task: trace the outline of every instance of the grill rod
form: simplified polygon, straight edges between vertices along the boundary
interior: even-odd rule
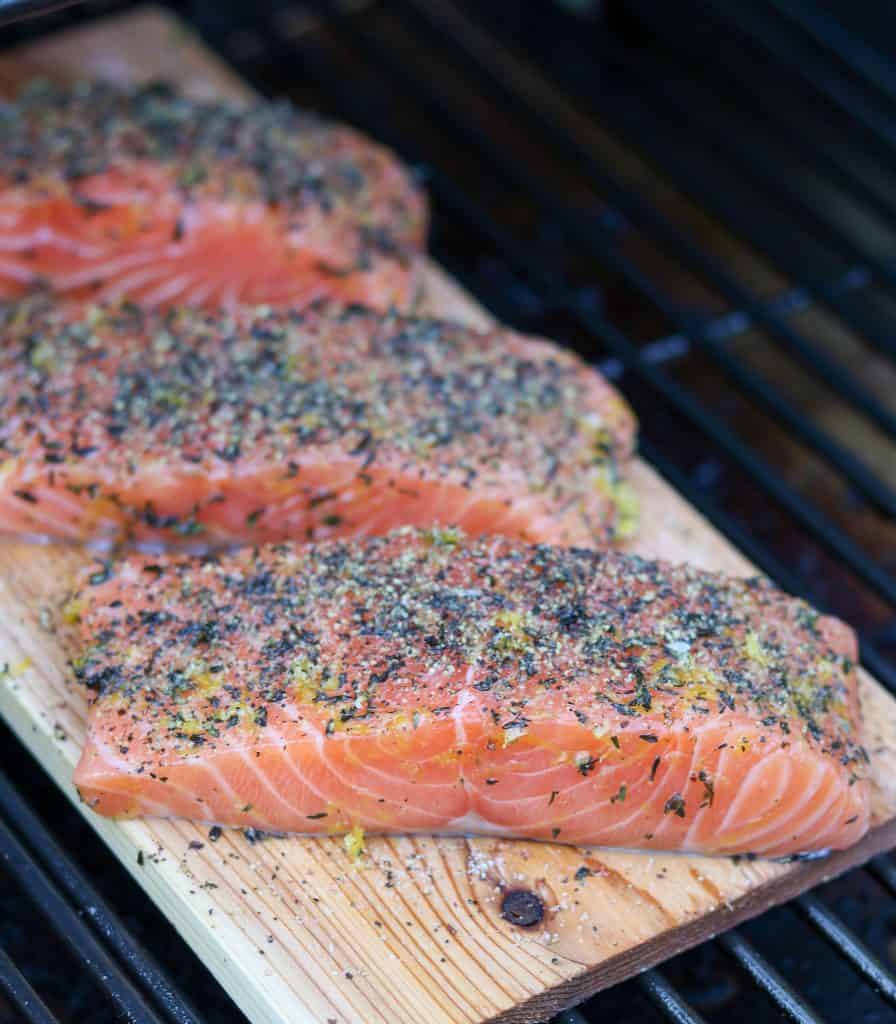
[[[0,820],[0,862],[27,893],[48,924],[66,943],[71,951],[107,993],[122,1014],[134,1024],[165,1024],[149,1006],[91,931],[25,850],[4,822]]]
[[[650,969],[639,975],[637,980],[639,985],[652,1001],[666,1016],[674,1024],[705,1024],[704,1020],[681,996],[670,984],[661,972],[656,969]]]
[[[183,995],[172,984],[150,954],[128,931],[123,923],[84,874],[71,860],[12,786],[4,774],[0,771],[0,812],[5,820],[12,823],[40,859],[53,883],[59,887],[73,903],[81,915],[89,920],[117,955],[135,980],[158,1001],[160,1009],[172,1024],[201,1024],[200,1018]]]
[[[4,949],[0,946],[0,992],[4,993],[21,1015],[21,1019],[29,1024],[57,1024],[56,1019],[16,966]]]
[[[607,97],[602,93],[592,93],[587,80],[566,61],[552,69],[552,73],[577,94],[588,97],[594,108],[623,137],[631,140],[635,150],[645,154],[680,191],[689,196],[702,208],[709,209],[717,219],[733,227],[735,232],[765,257],[770,265],[781,268],[792,280],[804,282],[808,291],[852,329],[856,331],[880,353],[896,359],[896,340],[891,329],[881,324],[838,286],[822,280],[807,278],[804,255],[793,248],[793,238],[772,229],[758,227],[754,219],[710,176],[702,173],[679,155],[674,146],[663,140],[662,121],[658,120],[653,107],[647,108],[618,91]],[[649,67],[641,72],[640,80],[649,86],[651,74]],[[855,272],[870,276],[863,266],[853,268]],[[661,92],[657,98],[661,104],[663,97]]]
[[[0,27],[22,19],[47,14],[66,7],[75,5],[81,0],[0,0]]]
[[[734,97],[736,107],[741,111],[757,113],[756,94],[741,66],[733,67],[726,54],[716,51],[713,46],[718,37],[706,31],[700,37],[689,33],[684,37],[664,18],[653,18],[657,7],[646,0],[626,4],[625,14],[635,18],[648,32],[662,32],[660,52],[665,63],[663,73],[674,66],[676,83],[687,79],[690,70],[696,66],[702,74],[709,69],[715,86],[723,82],[727,99]],[[809,137],[793,130],[793,119],[783,110],[772,104],[763,103],[761,109],[764,128],[772,128],[779,142],[798,154],[804,163],[814,169],[822,168],[827,175],[835,180],[843,191],[857,197],[863,205],[885,222],[896,224],[896,198],[884,187],[861,176],[849,159],[838,152],[814,144]],[[658,48],[652,48],[650,57],[656,57]]]
[[[891,164],[896,160],[896,125],[847,83],[833,80],[830,75],[818,70],[813,61],[800,58],[795,54],[792,41],[783,36],[765,21],[748,12],[744,6],[710,0],[715,15],[724,19],[725,23],[739,35],[753,44],[751,48],[758,49],[768,57],[793,68],[798,78],[810,93],[824,101],[828,109],[836,113],[850,128],[861,129],[862,137]]]
[[[739,932],[733,930],[718,936],[717,941],[722,949],[738,962],[775,1003],[782,1010],[797,1024],[824,1024],[822,1020],[811,1007],[786,981],[778,972]]]
[[[762,192],[773,200],[776,207],[786,209],[792,220],[803,225],[806,232],[836,248],[844,259],[853,264],[868,267],[880,285],[896,295],[896,268],[892,254],[883,258],[855,239],[814,205],[783,173],[776,172],[755,157],[748,145],[740,141],[735,132],[716,130],[712,132],[713,150]],[[639,57],[615,47],[604,46],[601,42],[598,46],[601,59],[613,66],[620,67],[642,79],[651,73],[651,68]],[[659,91],[655,94],[679,124],[693,123],[695,115],[692,106],[673,91],[668,89]],[[705,135],[707,124],[701,121],[697,126],[701,134]]]
[[[812,894],[803,894],[797,898],[793,904],[820,934],[843,955],[864,978],[892,1005],[896,1005],[896,977],[847,927],[837,915]]]
[[[21,844],[4,821],[0,819],[0,861],[30,898],[49,925],[66,944],[81,964],[101,986],[121,1013],[134,1024],[166,1024],[150,1006],[91,930]]]
[[[888,858],[882,855],[872,859],[866,867],[869,873],[881,884],[887,889],[892,896],[896,897],[896,865]]]
[[[852,33],[824,11],[813,6],[795,5],[785,0],[770,0],[769,4],[779,16],[787,20],[812,39],[816,46],[824,50],[828,57],[839,61],[857,78],[862,80],[888,102],[896,104],[896,80],[891,67],[878,51],[864,44]]]

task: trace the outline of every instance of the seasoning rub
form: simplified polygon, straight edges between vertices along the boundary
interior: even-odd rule
[[[457,531],[404,529],[385,537],[305,546],[270,546],[212,558],[129,559],[116,566],[98,565],[83,577],[64,614],[83,632],[75,670],[92,695],[88,741],[74,778],[84,800],[104,815],[165,815],[280,832],[377,832],[486,833],[588,844],[776,856],[849,846],[869,828],[869,792],[856,691],[854,636],[848,628],[757,579],[738,580],[616,553],[525,544],[507,539],[468,539]]]
[[[397,525],[457,524],[474,534],[493,532],[534,540],[595,546],[628,535],[634,527],[634,505],[623,474],[634,444],[634,419],[625,403],[600,375],[554,345],[498,329],[482,334],[456,324],[372,313],[354,306],[336,313],[317,306],[302,312],[259,309],[216,315],[180,310],[152,314],[124,304],[64,313],[41,301],[6,309],[0,342],[0,530],[85,541],[207,546],[237,542],[382,533]]]
[[[109,300],[127,297],[153,308],[183,302],[212,309],[241,303],[303,304],[322,297],[407,309],[416,293],[426,226],[425,201],[409,173],[391,153],[351,129],[281,103],[257,102],[247,107],[189,98],[160,82],[126,89],[106,83],[84,82],[69,88],[36,81],[13,103],[0,104],[0,298],[11,298],[38,284],[66,296]]]

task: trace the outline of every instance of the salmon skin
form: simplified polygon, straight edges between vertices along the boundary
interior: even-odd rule
[[[128,304],[63,314],[41,301],[8,308],[0,329],[0,530],[108,544],[185,545],[197,550],[234,543],[383,533],[398,525],[457,524],[474,533],[502,533],[531,540],[584,545],[603,544],[632,532],[635,511],[623,474],[634,443],[634,418],[618,394],[579,358],[551,344],[498,329],[482,334],[456,324],[373,313],[362,309],[248,310],[216,315],[181,310],[148,313]]]
[[[780,856],[844,847],[857,841],[869,826],[869,793],[854,670],[857,643],[850,629],[758,579],[739,580],[614,552],[527,545],[504,538],[470,540],[455,530],[404,528],[385,537],[250,549],[216,558],[172,556],[93,566],[64,610],[84,640],[75,671],[93,692],[87,742],[74,777],[81,796],[98,813],[111,816],[156,815],[282,832],[481,833],[620,847]]]
[[[408,308],[415,295],[426,228],[425,201],[411,177],[391,153],[350,129],[280,103],[257,102],[247,108],[187,98],[163,83],[124,89],[106,83],[86,82],[67,88],[35,83],[17,101],[0,106],[0,297],[16,297],[37,283],[65,296],[109,300],[127,297],[146,306],[165,306],[178,302],[219,309],[241,303],[302,304],[323,296],[380,307]]]

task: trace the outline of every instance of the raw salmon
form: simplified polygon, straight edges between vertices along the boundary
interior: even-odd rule
[[[861,837],[869,825],[869,786],[860,739],[853,632],[757,578],[738,580],[613,552],[526,545],[506,538],[469,540],[457,531],[403,529],[383,537],[306,546],[279,545],[213,558],[139,558],[93,567],[64,611],[67,621],[79,620],[84,647],[75,669],[94,693],[87,743],[74,777],[82,797],[100,814],[174,816],[280,832],[329,833],[361,828],[373,832],[483,833],[613,846],[778,856],[847,846]]]
[[[622,475],[634,443],[634,419],[620,396],[581,360],[553,345],[499,329],[482,334],[456,324],[375,314],[361,309],[288,311],[247,310],[215,315],[186,311],[144,312],[129,304],[66,315],[38,301],[8,309],[0,334],[0,530],[76,540],[210,546],[237,542],[382,533],[397,525],[453,524],[476,534],[487,532],[561,543],[600,544],[632,532],[633,503]]]
[[[392,154],[352,130],[283,104],[256,103],[245,109],[223,103],[189,99],[163,84],[124,89],[100,82],[54,88],[42,82],[25,91],[16,103],[0,105],[0,297],[14,297],[38,283],[65,295],[109,300],[127,297],[151,307],[180,302],[217,308],[243,302],[299,305],[323,296],[378,306],[407,308],[414,297],[426,224],[425,202],[411,177]]]

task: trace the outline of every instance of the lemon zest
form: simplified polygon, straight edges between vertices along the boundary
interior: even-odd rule
[[[364,843],[364,829],[357,825],[344,835],[343,840],[344,848],[349,858],[353,864],[358,865],[366,850]]]

